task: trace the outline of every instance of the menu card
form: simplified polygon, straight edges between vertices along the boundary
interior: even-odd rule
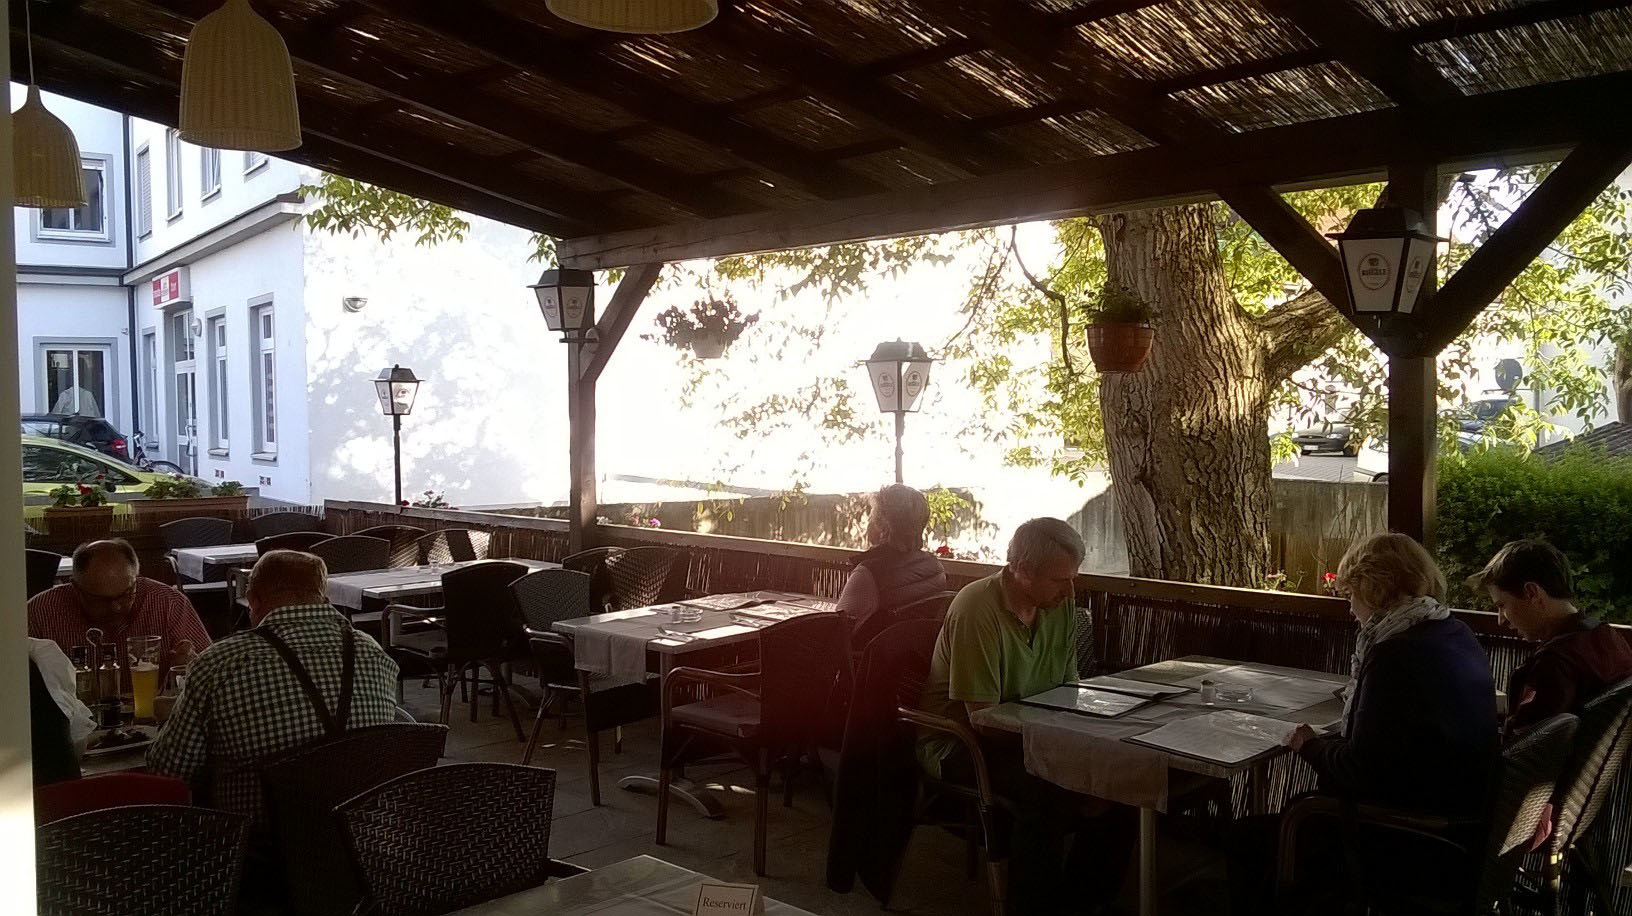
[[[1111,676],[1101,676],[1068,682],[1072,685],[1151,699],[1161,699],[1190,692],[1188,687],[1159,684]]]
[[[1114,718],[1149,704],[1149,700],[1124,694],[1067,684],[1021,700],[1021,704],[1064,710],[1080,714],[1104,718]]]
[[[1140,735],[1127,737],[1123,740],[1222,765],[1235,765],[1280,747],[1285,739],[1297,726],[1293,723],[1231,710],[1226,710],[1193,717],[1170,723]]]

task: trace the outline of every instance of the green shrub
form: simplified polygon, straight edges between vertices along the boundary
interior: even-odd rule
[[[1526,537],[1543,537],[1569,556],[1576,574],[1578,608],[1609,619],[1632,622],[1632,457],[1613,458],[1585,449],[1571,451],[1555,462],[1544,462],[1525,454],[1502,450],[1446,458],[1438,469],[1438,559],[1451,584],[1451,600],[1459,606],[1488,607],[1486,596],[1471,594],[1462,580],[1481,569],[1498,548],[1509,541]]]
[[[143,493],[148,499],[172,499],[197,498],[201,496],[201,488],[196,480],[178,474],[154,481]]]

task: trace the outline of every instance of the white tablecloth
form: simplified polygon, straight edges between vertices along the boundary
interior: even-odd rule
[[[255,544],[233,544],[207,547],[174,549],[170,552],[176,563],[178,574],[191,580],[201,582],[206,580],[206,566],[225,564],[251,564],[259,557]]]
[[[441,590],[441,576],[449,571],[484,561],[465,561],[465,562],[368,571],[332,576],[328,579],[328,593],[331,603],[341,608],[362,609],[365,598],[388,600],[416,595],[435,594]],[[507,558],[506,562],[520,563],[534,569],[558,568],[558,564],[532,560]]]
[[[716,595],[697,600],[696,605],[686,602],[609,613],[571,622],[576,667],[591,674],[607,676],[617,683],[638,683],[647,676],[647,646],[654,642],[673,646],[750,633],[775,621],[751,617],[751,611],[774,611],[779,615],[793,616],[831,611],[833,603],[789,593],[755,593],[736,595]],[[677,623],[672,620],[670,610],[682,605],[699,606],[703,618],[698,622]],[[714,608],[731,608],[762,601],[773,603],[739,611]]]

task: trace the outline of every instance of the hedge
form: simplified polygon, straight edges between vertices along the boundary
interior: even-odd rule
[[[1463,581],[1480,569],[1503,543],[1525,537],[1544,537],[1570,557],[1576,574],[1577,607],[1608,619],[1632,623],[1632,457],[1612,458],[1588,449],[1571,449],[1556,461],[1544,461],[1526,454],[1500,450],[1449,457],[1438,468],[1438,554],[1443,570],[1451,582],[1451,602],[1463,607],[1489,607],[1486,596],[1470,594]]]

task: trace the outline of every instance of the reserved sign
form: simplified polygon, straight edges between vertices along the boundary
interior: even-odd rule
[[[764,912],[764,900],[757,885],[716,882],[705,882],[700,886],[694,916],[761,916]]]

